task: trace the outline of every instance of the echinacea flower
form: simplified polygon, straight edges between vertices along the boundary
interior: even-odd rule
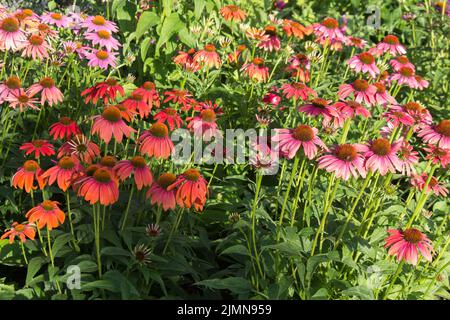
[[[400,106],[392,105],[390,107],[386,113],[382,114],[382,117],[387,118],[385,119],[395,127],[399,126],[401,124],[407,127],[413,126],[415,121],[414,118],[407,113],[403,111],[403,110]]]
[[[418,132],[418,136],[426,143],[433,144],[445,149],[450,149],[450,120],[442,120],[437,124],[424,124]]]
[[[148,224],[145,229],[145,232],[148,237],[154,238],[160,236],[161,232],[161,227],[157,224],[151,223],[153,224]],[[175,204],[175,200],[174,198],[174,202]]]
[[[369,73],[372,78],[374,78],[381,72],[378,68],[375,63],[375,59],[372,54],[371,54],[367,52],[362,53],[354,56],[349,59],[348,63],[350,68],[355,70],[356,72]]]
[[[41,21],[48,24],[57,26],[59,28],[68,28],[71,24],[72,20],[68,17],[62,14],[53,12],[47,12],[49,13],[44,13],[41,17]]]
[[[364,152],[364,157],[367,159],[365,164],[367,171],[379,172],[381,176],[386,175],[388,171],[394,174],[398,170],[400,171],[402,168],[401,163],[397,155],[397,153],[401,146],[401,141],[390,143],[390,141],[384,138],[379,138],[369,142],[367,146],[363,145],[362,151]]]
[[[98,67],[102,69],[107,69],[109,66],[113,68],[117,66],[116,65],[117,53],[115,52],[104,50],[95,50],[95,49],[91,51],[93,52],[88,53],[86,57],[89,61],[88,62],[88,66],[94,67]]]
[[[113,78],[109,78],[104,81],[98,83],[92,87],[85,89],[81,94],[81,96],[86,96],[85,100],[85,104],[89,103],[91,100],[93,104],[96,104],[99,99],[102,99],[104,104],[106,104],[109,102],[114,102],[116,99],[118,93],[120,96],[124,96],[125,93],[123,87],[119,84],[117,80]]]
[[[433,165],[434,164],[439,164],[444,168],[446,168],[449,163],[450,165],[450,149],[441,148],[437,146],[429,144],[428,146],[423,148],[428,154],[425,158],[427,160],[432,160]]]
[[[298,82],[294,82],[296,83],[286,83],[281,86],[281,91],[282,89],[283,93],[287,99],[295,98],[297,100],[300,98],[305,101],[309,99],[310,95],[311,96],[317,97],[317,93],[306,85],[302,83]]]
[[[418,152],[413,150],[413,148],[407,141],[403,141],[403,142],[398,152],[398,157],[400,162],[401,168],[399,171],[403,174],[409,176],[416,173],[414,166],[418,163],[419,159]]]
[[[64,138],[69,139],[73,136],[77,134],[81,133],[81,131],[76,122],[68,117],[61,117],[59,121],[51,125],[49,133],[55,140]]]
[[[398,229],[391,229],[387,231],[390,235],[386,238],[384,247],[389,249],[388,254],[392,256],[396,256],[398,262],[403,260],[413,265],[417,265],[419,251],[427,261],[432,261],[433,249],[431,245],[432,244],[428,237],[415,228],[409,228],[404,230]]]
[[[154,104],[158,109],[160,105],[160,99],[154,83],[150,81],[146,81],[138,88],[133,91],[133,95],[134,94],[142,96],[142,100],[148,105],[150,111],[152,109]]]
[[[113,204],[118,201],[119,195],[118,183],[117,179],[111,171],[105,168],[98,168],[84,177],[78,179],[75,183],[77,186],[78,192],[78,196],[81,196],[92,205],[96,203],[100,202],[100,204],[105,206]]]
[[[136,245],[133,249],[132,253],[137,264],[143,266],[145,266],[151,263],[151,255],[150,257],[151,251],[152,251],[150,247],[142,243]]]
[[[256,143],[252,143],[250,151],[252,152],[249,156],[249,161],[250,165],[262,175],[271,175],[276,174],[279,167],[279,161],[278,150],[272,149],[266,141],[257,141]],[[229,159],[228,154],[226,159]]]
[[[425,192],[428,193],[432,191],[437,196],[441,195],[444,197],[446,197],[448,193],[448,189],[440,182],[433,176],[429,180],[427,187],[426,184],[429,178],[429,176],[427,173],[423,173],[420,175],[413,175],[411,181],[411,185],[422,191],[423,190],[425,189]],[[425,188],[426,185],[426,190]]]
[[[153,182],[153,178],[152,173],[146,162],[144,158],[140,156],[136,156],[128,160],[123,160],[118,162],[114,167],[114,171],[118,179],[122,181],[128,178],[134,173],[134,180],[138,190],[140,190],[144,187],[150,186]]]
[[[176,190],[172,189],[168,190],[168,187],[174,183],[177,178],[175,174],[169,173],[162,173],[156,181],[151,186],[146,193],[146,198],[151,200],[152,205],[158,204],[156,205],[162,206],[163,210],[166,211],[170,209],[175,209],[176,205],[175,194]]]
[[[102,157],[97,165],[101,168],[107,169],[108,170],[112,173],[113,173],[116,178],[118,177],[115,174],[114,168],[118,162],[117,158],[115,156],[111,155],[107,155]]]
[[[277,129],[276,134],[271,140],[278,142],[277,148],[290,159],[294,158],[298,153],[299,150],[302,149],[307,158],[311,160],[315,157],[318,151],[317,146],[327,151],[327,147],[317,135],[318,131],[316,128],[311,127],[307,125],[302,124],[293,129]]]
[[[0,21],[0,43],[2,43],[5,49],[15,51],[21,48],[27,39],[25,34],[23,30],[21,30],[19,20],[16,18],[11,16],[5,18]]]
[[[375,103],[380,105],[384,105],[388,103],[392,104],[396,104],[397,103],[394,97],[392,97],[386,89],[385,85],[380,82],[376,82],[372,84],[375,86],[377,90],[374,97],[375,99]]]
[[[316,117],[320,115],[326,117],[333,117],[331,116],[338,117],[339,115],[335,107],[330,105],[331,101],[320,98],[316,98],[314,99],[313,99],[309,102],[299,107],[298,111],[302,112],[311,116],[312,116]]]
[[[69,156],[64,156],[58,160],[55,166],[52,167],[45,171],[42,176],[44,179],[48,179],[47,183],[52,186],[56,181],[58,186],[64,193],[70,187],[73,181],[81,170],[81,166],[73,157]]]
[[[393,73],[390,77],[390,81],[397,81],[399,85],[407,84],[410,88],[414,88],[417,84],[416,80],[415,75],[414,69],[407,67],[401,67],[399,71],[395,73]]]
[[[0,83],[0,103],[3,103],[8,97],[13,96],[17,96],[20,94],[21,84],[21,80],[16,76],[10,76],[4,81]]]
[[[417,123],[422,123],[431,124],[433,119],[432,120],[432,116],[428,110],[419,103],[412,101],[411,101],[401,106],[402,110],[414,118]]]
[[[52,49],[48,44],[45,39],[41,36],[36,34],[32,34],[34,35],[29,36],[26,43],[23,48],[22,57],[30,57],[34,60],[44,60],[45,58],[49,58],[49,53],[47,52]]]
[[[389,61],[389,63],[396,72],[401,71],[399,70],[403,67],[406,67],[412,69],[414,72],[415,70],[415,66],[411,63],[407,57],[408,56],[398,56],[393,59]]]
[[[151,157],[167,159],[171,154],[172,150],[174,149],[174,145],[169,136],[169,131],[166,125],[162,123],[155,123],[139,137],[138,142],[140,145],[140,153],[145,154]]]
[[[177,189],[176,194],[176,201],[178,205],[182,208],[191,208],[192,206],[198,211],[202,211],[207,198],[208,190],[207,181],[203,177],[199,171],[195,169],[189,169],[179,175],[174,183],[167,188],[167,190]]]
[[[244,75],[248,76],[251,79],[256,81],[257,82],[265,82],[268,80],[269,76],[269,71],[268,67],[264,64],[264,59],[260,58],[254,58],[251,62],[244,64],[241,69]]]
[[[186,70],[190,72],[195,72],[201,69],[201,66],[195,61],[194,60],[194,56],[196,52],[195,49],[190,49],[186,52],[183,51],[179,51],[177,56],[175,56],[173,60],[175,64],[176,64],[182,67]]]
[[[265,104],[269,104],[275,107],[278,106],[281,100],[281,97],[275,93],[269,92],[263,97],[263,101]]]
[[[334,102],[333,106],[338,112],[338,114],[342,114],[345,118],[353,118],[356,116],[363,116],[361,117],[367,118],[371,116],[371,114],[369,110],[368,110],[363,106],[359,103],[355,101],[340,101],[335,103]]]
[[[350,95],[353,94],[355,101],[359,103],[363,102],[370,106],[375,103],[375,94],[377,93],[377,89],[374,85],[370,84],[364,79],[357,79],[351,84],[342,84],[339,88],[338,97],[343,100]]]
[[[192,98],[192,94],[185,90],[180,90],[174,89],[170,91],[165,91],[164,94],[166,97],[163,102],[165,103],[169,102],[174,104],[178,104],[182,106],[182,111],[187,111],[197,104],[197,102]]]
[[[5,100],[9,103],[9,107],[13,108],[14,109],[19,108],[21,112],[25,109],[28,108],[36,110],[40,109],[35,105],[39,103],[35,97],[34,99],[32,95],[22,89],[20,89],[18,94],[16,94],[8,96]]]
[[[135,91],[133,91],[130,97],[121,102],[122,105],[133,112],[140,115],[141,118],[145,118],[149,115],[151,110],[151,106],[144,100],[144,96],[140,93]]]
[[[35,230],[33,225],[32,224],[24,223],[20,224],[16,222],[14,222],[9,229],[6,230],[6,231],[0,238],[1,239],[9,238],[9,243],[11,244],[13,243],[16,236],[19,237],[20,241],[25,244],[27,238],[31,240],[34,240],[35,236]]]
[[[39,159],[41,155],[44,156],[50,156],[55,154],[54,147],[52,144],[48,143],[48,141],[46,140],[33,140],[33,141],[26,143],[22,144],[20,148],[19,149],[25,152],[25,155],[29,155],[33,153],[34,153],[34,157],[35,159]]]
[[[66,142],[62,145],[58,151],[58,159],[66,155],[69,155],[78,159],[79,161],[91,164],[95,158],[99,157],[100,153],[100,148],[93,142],[88,140],[84,135],[80,134],[76,134],[71,140]]]
[[[415,89],[422,90],[428,87],[430,82],[424,79],[420,76],[418,75],[414,75],[415,81],[415,83],[412,83],[412,88]]]
[[[60,202],[48,200],[44,200],[42,203],[34,207],[27,212],[26,217],[30,223],[37,222],[37,228],[41,229],[46,226],[50,230],[57,227],[65,222],[65,214],[58,206]]]
[[[263,30],[258,29],[253,27],[249,27],[245,32],[247,37],[252,40],[261,41],[266,41],[269,39],[269,35]]]
[[[94,117],[94,123],[91,130],[92,134],[98,134],[101,139],[108,143],[109,143],[113,135],[117,143],[121,143],[124,136],[128,138],[136,130],[130,127],[123,121],[122,116],[120,111],[117,107],[113,106],[107,106],[102,113],[102,114]]]
[[[341,177],[344,180],[348,180],[352,176],[357,179],[360,174],[364,178],[366,175],[366,170],[364,166],[365,160],[364,156],[360,153],[364,151],[364,146],[357,144],[342,144],[332,147],[330,152],[318,159],[318,166],[320,169],[324,169],[328,172],[334,172],[337,178]]]
[[[379,55],[383,54],[387,52],[394,56],[400,55],[404,55],[406,52],[406,50],[403,45],[400,44],[399,40],[396,36],[392,35],[388,35],[384,37],[384,39],[373,48],[369,50],[369,52],[375,54]]]
[[[209,68],[214,67],[218,69],[221,65],[221,59],[219,55],[216,50],[215,46],[212,44],[206,44],[203,49],[198,51],[194,54],[194,61],[200,65]]]
[[[327,17],[319,24],[314,24],[313,27],[314,32],[317,37],[326,40],[337,40],[341,42],[345,40],[345,36],[339,26],[339,22],[335,19],[333,18]]]
[[[347,38],[347,45],[352,46],[356,48],[362,49],[367,45],[367,41],[361,38],[351,36]]]
[[[45,77],[38,82],[33,85],[26,91],[32,96],[40,92],[41,97],[40,103],[43,105],[46,101],[51,106],[58,103],[62,102],[64,97],[60,90],[56,87],[55,82],[51,77]]]
[[[303,39],[305,36],[310,34],[312,30],[295,21],[287,19],[283,19],[283,23],[282,27],[284,31],[288,37],[294,37],[298,39]]]
[[[300,53],[290,57],[288,60],[289,64],[286,68],[286,71],[290,72],[292,74],[292,78],[294,78],[301,82],[305,83],[309,81],[310,80],[310,76],[309,72],[310,68],[310,62],[309,58],[305,55]]]
[[[90,16],[86,18],[82,24],[82,27],[86,28],[88,33],[89,32],[96,32],[102,30],[106,30],[112,33],[114,33],[118,31],[118,29],[115,23],[105,19],[104,17],[98,15],[96,16]]]
[[[113,37],[112,36],[110,31],[102,29],[95,32],[91,32],[84,35],[85,39],[90,40],[94,46],[98,45],[99,46],[105,48],[109,51],[118,50],[121,45],[118,40]]]
[[[245,20],[247,15],[244,11],[237,6],[235,5],[229,5],[225,6],[220,9],[220,13],[225,20],[228,21],[240,22]]]
[[[174,130],[176,128],[180,128],[184,121],[182,119],[175,108],[166,108],[156,114],[153,118],[159,123],[165,123],[169,126],[170,130]]]
[[[189,123],[188,122],[187,128],[193,131],[196,136],[201,136],[207,141],[208,141],[217,134],[220,133],[216,121],[216,112],[212,109],[205,109],[200,112],[200,114],[194,117],[190,117],[186,119]]]
[[[269,25],[271,26],[266,26],[264,29],[265,34],[268,35],[268,39],[263,39],[259,42],[258,47],[263,49],[265,51],[270,51],[268,52],[276,51],[280,50],[281,46],[281,44],[280,40],[277,35],[277,32],[276,27]]]
[[[13,175],[12,180],[12,186],[26,191],[28,193],[37,188],[34,184],[34,180],[38,183],[39,189],[43,189],[46,183],[42,176],[43,172],[44,172],[36,161],[32,160],[28,160],[24,162],[22,167],[18,168],[17,172]]]

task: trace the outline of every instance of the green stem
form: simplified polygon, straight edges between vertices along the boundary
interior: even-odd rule
[[[130,192],[126,209],[124,217],[122,223],[121,227],[121,231],[123,231],[125,227],[127,220],[131,203],[132,198],[135,188],[134,183],[133,185]]]
[[[387,297],[396,281],[399,275],[402,270],[403,265],[405,260],[402,260],[399,264],[396,271],[394,275],[390,281],[390,283],[383,296],[383,300],[387,300]]]

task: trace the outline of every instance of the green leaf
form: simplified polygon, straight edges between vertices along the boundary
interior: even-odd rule
[[[140,40],[138,39],[150,28],[156,25],[160,22],[160,19],[158,15],[154,12],[148,11],[144,11],[146,12],[143,12],[138,21],[135,33],[136,35],[136,40]]]
[[[364,286],[356,286],[343,290],[342,293],[343,294],[350,297],[354,296],[360,299],[365,300],[374,300],[374,296],[372,290]]]
[[[30,284],[34,277],[40,269],[45,262],[46,262],[44,258],[42,257],[34,257],[29,261],[27,270],[26,283],[27,285]]]
[[[189,32],[187,28],[183,28],[178,34],[181,41],[189,47],[195,47],[195,41],[194,36],[193,38],[190,32]]]
[[[117,292],[119,291],[115,286],[113,282],[109,280],[96,280],[98,281],[93,281],[85,284],[81,286],[81,290],[86,291],[90,291],[96,289],[103,289],[108,290],[113,292]]]
[[[238,254],[250,256],[249,251],[248,253],[248,248],[241,244],[238,244],[227,248],[220,253],[220,255],[225,254]]]
[[[198,19],[200,18],[201,14],[202,14],[206,4],[205,0],[194,0],[194,10],[195,18]]]
[[[173,13],[165,19],[162,26],[160,34],[160,37],[156,45],[156,52],[159,53],[159,50],[163,44],[165,44],[172,36],[185,27],[184,23],[180,20],[179,15],[175,13]]]
[[[101,255],[117,256],[130,256],[130,252],[122,248],[116,247],[106,247],[101,250]]]
[[[201,281],[196,283],[196,285],[203,286],[212,289],[227,289],[235,293],[240,294],[248,293],[251,289],[251,284],[247,279],[240,277],[230,277],[223,279],[210,279]]]

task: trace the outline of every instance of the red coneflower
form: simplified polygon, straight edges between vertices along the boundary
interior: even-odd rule
[[[9,238],[9,243],[11,244],[13,243],[16,236],[18,236],[21,242],[24,243],[26,242],[26,238],[31,239],[29,240],[34,240],[35,236],[35,230],[33,225],[31,224],[26,223],[20,224],[16,222],[12,223],[11,228],[7,229],[6,231],[0,238],[1,239]]]
[[[441,120],[438,124],[434,125],[434,124],[429,125],[425,123],[419,131],[418,135],[423,141],[427,143],[434,144],[442,148],[450,149],[450,120]]]
[[[397,257],[397,261],[405,260],[407,262],[416,265],[418,261],[418,252],[420,251],[423,257],[428,261],[432,260],[433,251],[434,251],[431,245],[431,241],[425,235],[415,228],[409,228],[404,230],[398,229],[400,230],[392,229],[388,230],[389,236],[386,238],[384,247],[389,249],[388,254]]]
[[[179,114],[178,114],[176,109],[172,108],[166,108],[154,115],[154,120],[155,120],[159,123],[165,123],[169,126],[170,130],[174,130],[176,128],[180,128],[184,121],[182,119]]]
[[[0,83],[0,103],[3,103],[8,97],[13,96],[17,96],[20,94],[21,84],[21,80],[16,76],[10,76],[4,81]]]
[[[317,23],[313,25],[313,29],[315,34],[317,38],[330,41],[332,40],[336,40],[342,42],[346,39],[346,38],[341,29],[339,26],[339,22],[335,19],[334,18],[326,17],[321,23]]]
[[[371,114],[369,110],[368,110],[359,103],[355,101],[340,101],[333,104],[333,105],[336,109],[338,113],[339,114],[343,114],[345,118],[353,118],[358,115],[367,118],[371,116]]]
[[[90,100],[95,105],[99,99],[103,99],[103,104],[108,104],[108,102],[114,102],[118,93],[120,96],[124,96],[125,93],[123,87],[119,84],[117,80],[113,78],[108,78],[106,81],[98,83],[92,87],[85,89],[81,94],[81,96],[86,96],[85,100],[85,104],[89,103]]]
[[[48,169],[41,177],[45,179],[48,178],[48,185],[51,185],[56,182],[58,186],[61,190],[65,192],[69,188],[73,181],[81,170],[82,166],[73,157],[69,156],[63,156],[57,163],[56,165]]]
[[[192,97],[192,94],[185,90],[180,90],[174,89],[170,91],[165,91],[164,94],[166,97],[163,102],[165,103],[169,102],[174,104],[178,104],[182,106],[182,111],[187,111],[197,104],[197,100],[196,102]]]
[[[209,68],[213,67],[220,68],[221,64],[221,59],[219,55],[216,50],[215,46],[212,44],[206,44],[202,50],[200,50],[194,54],[194,61],[201,65],[206,67]]]
[[[71,140],[66,142],[62,145],[58,151],[57,157],[60,158],[66,155],[69,155],[76,158],[81,161],[91,165],[92,161],[100,155],[100,148],[94,143],[88,140],[85,136],[81,134],[77,134]]]
[[[147,103],[144,99],[144,96],[140,93],[139,93],[135,91],[137,90],[133,91],[130,97],[120,103],[128,109],[135,113],[139,113],[140,117],[143,118],[147,118],[150,113],[152,106]]]
[[[114,105],[120,110],[122,118],[126,121],[128,122],[132,122],[131,121],[137,113],[133,110],[122,104]]]
[[[444,198],[448,193],[448,189],[440,182],[433,176],[430,180],[427,186],[426,191],[428,194],[431,190],[437,196],[442,195]],[[422,173],[421,175],[413,175],[411,181],[411,185],[415,187],[420,190],[423,190],[430,176],[426,173]]]
[[[239,59],[244,51],[248,50],[247,49],[246,45],[242,44],[243,45],[238,45],[234,51],[228,54],[228,60],[230,64],[237,63],[238,63]]]
[[[55,154],[54,147],[52,144],[48,143],[48,141],[46,140],[33,140],[33,141],[26,143],[22,144],[22,145],[19,149],[25,152],[25,155],[30,155],[28,154],[34,153],[34,157],[35,159],[39,159],[41,155],[44,156],[50,156]]]
[[[253,58],[252,62],[244,64],[241,69],[244,75],[248,76],[251,79],[256,81],[257,82],[265,82],[268,80],[269,76],[269,71],[268,67],[264,65],[264,59],[260,58]]]
[[[63,95],[59,89],[55,86],[55,82],[52,78],[48,77],[44,77],[40,82],[33,84],[26,92],[32,96],[40,92],[41,94],[41,99],[40,103],[43,105],[46,101],[51,106],[58,103],[63,101]]]
[[[46,226],[50,230],[57,227],[65,222],[65,214],[58,206],[60,202],[48,200],[44,200],[42,203],[29,210],[26,215],[26,217],[31,224],[37,221],[37,228],[41,229]]]
[[[355,179],[360,175],[365,178],[366,172],[364,165],[365,160],[363,155],[359,153],[364,151],[364,146],[357,144],[340,144],[342,145],[337,145],[332,148],[330,153],[323,156],[318,159],[318,166],[320,169],[324,169],[329,172],[335,172],[336,177],[340,177],[345,180],[348,180],[352,175]]]
[[[364,152],[364,156],[366,159],[366,169],[374,172],[378,171],[383,177],[388,171],[392,173],[396,173],[396,170],[401,170],[402,168],[400,161],[397,155],[397,153],[401,146],[400,140],[391,144],[388,139],[382,138],[378,138],[368,143],[368,145],[363,145],[362,151]]]
[[[133,91],[133,93],[137,94],[142,96],[143,101],[149,106],[150,110],[153,108],[153,103],[158,109],[160,106],[160,100],[159,95],[156,89],[156,85],[152,82],[150,81],[146,81],[140,87]]]
[[[277,129],[276,134],[271,140],[278,142],[277,148],[290,159],[294,158],[297,154],[301,147],[308,160],[309,159],[313,159],[316,155],[318,151],[317,145],[318,146],[327,151],[327,147],[317,135],[318,131],[316,128],[311,127],[307,125],[302,124],[293,129]]]
[[[34,34],[30,36],[29,37],[25,45],[24,44],[24,49],[22,53],[22,57],[30,57],[34,60],[44,60],[45,58],[49,58],[49,56],[48,52],[52,49],[48,44],[43,37],[39,35]]]
[[[119,196],[119,191],[118,187],[119,183],[110,170],[103,168],[97,168],[93,167],[94,170],[84,177],[80,178],[76,182],[78,190],[78,196],[83,196],[85,200],[89,202],[91,205],[100,202],[100,204],[105,206],[110,205],[114,203],[118,200]]]
[[[76,122],[68,117],[61,117],[59,121],[51,125],[49,133],[55,140],[64,138],[69,139],[74,135],[81,133],[81,131]]]
[[[245,20],[247,15],[244,11],[237,6],[235,5],[230,5],[223,7],[220,9],[220,13],[225,20],[228,21],[240,22]]]
[[[265,51],[270,51],[268,52],[276,51],[280,50],[281,46],[281,44],[280,40],[277,35],[277,31],[275,26],[266,26],[264,29],[265,34],[269,37],[267,39],[263,39],[259,42],[258,47],[263,49]]]
[[[195,49],[189,49],[187,52],[181,51],[178,52],[178,54],[173,60],[175,64],[180,65],[184,69],[191,72],[195,72],[201,69],[201,66],[195,61],[194,60],[194,56],[196,52]]]
[[[172,190],[177,188],[176,195],[176,200],[178,205],[183,208],[191,208],[193,205],[196,211],[202,211],[205,203],[208,191],[207,182],[203,177],[198,170],[194,169],[187,169],[183,174],[179,175],[174,183],[167,188],[167,190]]]
[[[33,98],[33,95],[31,95],[23,90],[24,89],[19,89],[19,93],[17,94],[11,95],[6,98],[5,101],[9,102],[9,107],[14,108],[19,108],[21,112],[25,109],[28,108],[36,110],[40,109],[35,105],[39,103],[36,98]]]
[[[352,46],[357,48],[362,49],[367,45],[367,41],[366,41],[363,39],[356,37],[348,37],[347,40],[347,45]]]
[[[159,177],[151,186],[146,193],[146,199],[150,198],[152,205],[156,204],[162,207],[164,211],[171,209],[175,209],[176,205],[175,195],[176,191],[175,189],[168,190],[168,187],[174,183],[177,178],[175,174],[169,173],[162,173]]]
[[[370,84],[365,80],[361,79],[357,79],[351,84],[342,84],[339,88],[338,97],[343,100],[351,94],[353,94],[355,101],[360,103],[364,102],[369,106],[375,103],[375,94],[377,93],[377,89],[374,85]]]
[[[114,167],[114,171],[119,180],[123,181],[131,176],[132,172],[134,175],[134,180],[138,190],[140,190],[144,187],[150,186],[153,182],[153,178],[152,173],[146,162],[144,158],[140,156],[136,156],[131,159],[119,161]]]
[[[104,140],[107,144],[111,139],[113,135],[118,143],[122,143],[123,136],[128,137],[137,130],[130,127],[123,121],[120,110],[114,106],[110,106],[105,108],[102,114],[94,117],[94,123],[91,130],[92,134],[98,134],[102,140]]]
[[[162,123],[155,123],[139,137],[138,142],[140,145],[140,153],[145,154],[151,157],[167,159],[171,154],[174,147],[173,143],[169,137],[169,131],[166,125]]]
[[[324,116],[325,117],[339,117],[339,114],[337,112],[335,107],[331,105],[330,104],[331,101],[320,98],[315,98],[310,102],[303,105],[298,109],[299,111],[312,116],[316,117],[320,115]]]
[[[290,72],[292,75],[292,77],[297,79],[301,82],[305,83],[309,81],[310,79],[310,72],[309,74],[310,66],[310,61],[308,57],[306,55],[302,54],[297,54],[293,56],[288,59],[289,64],[286,68],[286,71]]]
[[[35,190],[38,186],[34,186],[34,181],[37,181],[39,188],[43,189],[46,183],[42,176],[43,172],[44,172],[36,161],[32,160],[28,160],[24,162],[22,167],[18,168],[17,172],[13,175],[12,180],[12,186],[26,191],[29,194],[31,190]]]
[[[0,43],[3,43],[3,45],[6,50],[10,50],[14,51],[22,47],[24,42],[26,41],[26,37],[24,31],[20,29],[20,23],[18,19],[12,16],[7,17],[0,21]]]
[[[317,95],[316,91],[315,91],[304,84],[299,82],[294,82],[296,83],[287,83],[282,85],[281,89],[287,99],[291,99],[293,97],[296,99],[308,100],[310,96],[318,97],[317,96]]]

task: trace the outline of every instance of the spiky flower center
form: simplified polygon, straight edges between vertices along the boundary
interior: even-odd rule
[[[67,117],[61,117],[60,119],[60,123],[66,126],[70,125],[74,122],[71,118]]]
[[[109,78],[105,81],[108,86],[113,86],[117,85],[118,81],[116,79],[112,78]]]
[[[165,124],[161,123],[154,123],[149,130],[152,135],[160,138],[167,137],[169,132],[167,127]]]
[[[397,37],[393,35],[388,35],[383,39],[383,43],[384,42],[391,45],[395,45],[399,44],[399,42],[398,37]]]
[[[382,94],[386,92],[386,88],[383,84],[379,82],[376,82],[372,84],[377,88],[377,93]]]
[[[72,169],[75,165],[75,163],[71,156],[65,156],[61,158],[58,163],[58,166],[63,169]]]
[[[332,18],[327,18],[323,20],[322,25],[326,27],[328,29],[337,29],[339,26],[339,24],[337,20]]]
[[[216,118],[216,114],[213,110],[209,109],[206,109],[201,111],[201,115],[202,121],[209,122],[215,122]]]
[[[23,167],[25,171],[30,172],[36,172],[39,168],[39,166],[37,162],[33,160],[27,160],[26,162],[25,160]]]
[[[369,52],[365,52],[358,55],[359,59],[362,63],[369,65],[374,63],[375,61],[375,59],[372,54],[368,53]]]
[[[20,94],[22,95],[18,96],[17,100],[18,98],[18,100],[21,104],[25,104],[29,102],[30,98],[25,94]]]
[[[351,40],[352,44],[356,45],[360,45],[362,43],[362,39],[355,37],[350,37],[350,42]]]
[[[337,158],[344,161],[348,161],[350,162],[356,159],[357,155],[357,151],[355,147],[353,145],[349,144],[344,144],[339,146],[338,147],[336,153]]]
[[[293,131],[293,137],[298,140],[304,142],[308,142],[314,139],[314,132],[312,128],[310,126],[306,125],[298,125]]]
[[[132,97],[131,95],[132,100],[139,102],[143,100],[143,95],[138,93],[132,93]]]
[[[14,229],[15,231],[20,233],[24,231],[25,229],[25,225],[21,224],[18,224],[14,226]]]
[[[18,31],[19,29],[19,21],[17,18],[13,17],[7,17],[1,22],[0,27],[1,29],[7,32],[13,33]]]
[[[109,31],[107,30],[99,30],[97,33],[97,34],[99,38],[107,40],[111,38],[111,35]]]
[[[26,17],[30,17],[33,16],[34,13],[32,9],[30,9],[26,8],[28,9],[23,9],[22,12]]]
[[[34,147],[39,148],[46,144],[46,141],[44,140],[34,140],[30,143],[32,143]]]
[[[157,87],[155,85],[154,83],[150,81],[147,81],[143,83],[142,88],[143,88],[148,91],[153,90]]]
[[[146,165],[146,161],[143,157],[139,156],[135,156],[130,160],[133,166],[139,168],[144,168]]]
[[[216,50],[215,46],[212,44],[207,44],[206,46],[205,44],[204,50],[208,52],[215,52]]]
[[[157,181],[158,185],[159,185],[165,189],[167,189],[167,187],[174,183],[176,179],[176,175],[171,173],[165,173],[161,174]]]
[[[429,182],[429,186],[432,188],[438,185],[438,181],[435,177],[431,177],[430,181]]]
[[[402,76],[409,77],[413,76],[414,74],[414,70],[412,68],[408,67],[404,67],[400,68],[399,72]]]
[[[277,34],[276,28],[273,26],[266,26],[264,29],[265,33],[269,35],[270,36],[276,36]]]
[[[177,113],[176,109],[172,108],[166,108],[165,110],[164,108],[164,113],[165,113],[170,116],[175,116]]]
[[[98,182],[102,183],[106,183],[111,181],[111,174],[107,169],[99,168],[93,174],[94,179]]]
[[[99,169],[99,166],[97,165],[91,165],[86,169],[85,174],[88,176],[93,176],[95,172]]]
[[[96,54],[96,57],[101,60],[106,60],[109,56],[108,52],[103,50],[98,50]]]
[[[47,211],[52,211],[55,207],[55,205],[53,201],[49,200],[44,200],[41,205],[44,210]]]
[[[258,66],[262,66],[264,64],[264,60],[263,58],[259,58],[257,57],[253,59],[253,64]]]
[[[388,139],[383,138],[379,138],[375,140],[374,140],[372,144],[371,149],[375,154],[380,156],[384,156],[388,155],[391,151],[391,144]]]
[[[408,102],[408,103],[404,105],[404,109],[408,111],[417,112],[422,112],[423,108],[419,103],[415,102]]]
[[[409,63],[409,59],[405,56],[399,56],[395,58],[397,62],[399,62],[401,64],[405,64]]]
[[[442,120],[436,127],[436,131],[440,134],[441,134],[447,137],[450,137],[450,120]]]
[[[187,180],[196,182],[200,177],[201,176],[199,171],[195,169],[187,169],[183,174],[183,175]]]
[[[240,45],[238,45],[236,49],[238,52],[241,52],[247,49],[246,45],[242,44]]]
[[[34,46],[39,46],[43,44],[44,40],[44,38],[38,35],[31,35],[29,38],[29,43]]]
[[[12,90],[21,88],[21,80],[16,76],[10,76],[5,82],[6,86],[10,89]]]
[[[120,121],[122,117],[119,108],[118,108],[114,106],[108,106],[110,107],[106,107],[102,113],[102,117],[107,120],[111,122],[116,122]]]
[[[297,82],[298,83],[294,83],[290,85],[296,90],[304,90],[306,86],[305,84]]]
[[[40,85],[44,88],[48,88],[46,89],[53,88],[55,86],[55,82],[52,78],[48,77],[44,77],[40,82]]]
[[[366,80],[362,79],[358,79],[353,82],[353,86],[356,91],[365,91],[369,88],[369,84]]]
[[[96,15],[98,16],[96,16],[92,19],[92,23],[98,26],[102,26],[105,25],[106,21],[102,16]]]
[[[58,13],[53,13],[50,15],[52,19],[60,21],[58,20],[62,20],[63,17],[62,14]]]
[[[113,156],[105,156],[101,158],[100,163],[102,165],[107,167],[112,168],[116,165],[117,161],[117,159]]]
[[[361,104],[355,101],[346,101],[346,105],[354,110],[361,108],[362,108]]]
[[[237,12],[239,9],[239,7],[235,5],[229,5],[228,8],[231,12]]]
[[[403,236],[406,241],[410,243],[415,244],[423,240],[423,236],[421,232],[418,230],[414,228],[410,228],[403,231]]]
[[[325,110],[328,105],[328,101],[324,99],[320,98],[317,98],[313,99],[311,103],[312,103],[314,107]]]

